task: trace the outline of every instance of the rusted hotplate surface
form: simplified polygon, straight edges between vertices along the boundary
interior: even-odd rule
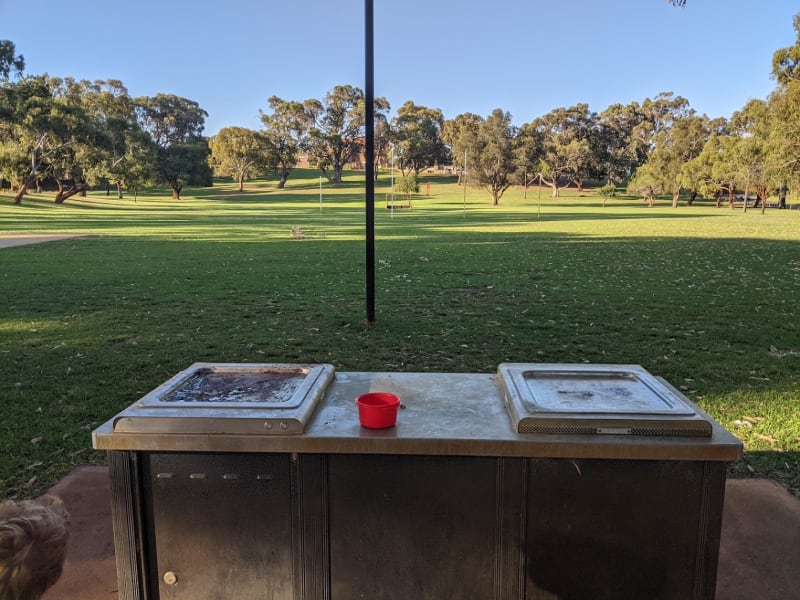
[[[334,374],[333,365],[257,364],[196,363],[160,386],[129,407],[114,419],[114,433],[175,433],[284,435],[303,433],[306,424],[322,398]]]
[[[639,365],[604,365],[503,363],[498,368],[498,381],[502,388],[506,405],[519,433],[643,435],[677,437],[711,437],[713,424],[690,401],[663,380],[655,377]]]

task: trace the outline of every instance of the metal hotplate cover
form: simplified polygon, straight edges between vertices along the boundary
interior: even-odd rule
[[[303,433],[305,426],[334,376],[334,366],[327,364],[259,364],[237,363],[195,363],[146,395],[117,416],[114,420],[114,432],[144,433],[253,434],[282,435]]]
[[[707,437],[711,435],[712,426],[703,415],[699,414],[690,401],[663,380],[655,377],[639,365],[615,365],[524,363],[504,363],[498,366],[498,377],[510,415],[519,433],[602,434]]]

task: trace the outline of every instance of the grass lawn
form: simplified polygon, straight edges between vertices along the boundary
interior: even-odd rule
[[[730,470],[736,476],[770,476],[800,495],[800,211],[717,209],[705,203],[674,209],[665,200],[651,209],[635,198],[611,198],[606,209],[592,193],[567,190],[556,200],[537,188],[508,190],[498,207],[490,206],[488,193],[469,187],[466,194],[453,178],[425,177],[413,210],[388,211],[384,199],[388,177],[381,178],[376,193],[377,324],[365,324],[363,177],[350,173],[342,186],[323,185],[321,200],[317,173],[298,170],[282,192],[270,181],[250,182],[240,194],[231,182],[185,192],[182,201],[171,201],[167,189],[120,200],[99,191],[55,207],[52,193],[28,196],[16,207],[10,194],[0,194],[0,232],[83,232],[89,237],[0,250],[0,496],[33,497],[76,465],[103,462],[104,456],[91,450],[91,430],[192,362],[332,362],[338,370],[493,372],[502,361],[635,363],[668,380],[745,442],[747,456]],[[302,230],[302,239],[291,237],[292,227]]]

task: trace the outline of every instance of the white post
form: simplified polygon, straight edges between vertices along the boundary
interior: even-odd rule
[[[320,175],[319,182],[320,202],[320,211],[322,214],[323,208],[323,201],[322,180],[322,175]]]
[[[467,175],[467,151],[465,148],[464,156],[464,160],[462,177],[463,193],[463,202],[464,218],[466,218],[466,197]]]
[[[392,145],[391,150],[391,186],[390,197],[391,217],[393,220],[394,204],[394,145]]]

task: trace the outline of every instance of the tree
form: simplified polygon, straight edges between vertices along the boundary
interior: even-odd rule
[[[627,190],[629,194],[640,195],[650,208],[654,206],[656,197],[664,192],[663,183],[663,179],[645,164],[635,174],[631,179],[628,184]]]
[[[669,128],[661,128],[652,138],[653,148],[646,163],[637,170],[637,177],[641,171],[643,176],[638,177],[639,181],[658,182],[657,187],[664,193],[671,192],[673,208],[677,206],[681,190],[686,186],[687,182],[684,178],[683,166],[700,154],[710,134],[709,118],[690,115],[675,120]]]
[[[722,199],[726,197],[731,208],[733,208],[737,174],[733,159],[733,154],[736,138],[728,133],[713,132],[699,155],[687,163],[686,167],[697,172],[698,176],[698,190],[704,195],[715,199],[717,209],[721,206]]]
[[[480,124],[473,145],[469,150],[470,161],[469,170],[471,181],[483,188],[490,194],[493,206],[497,206],[502,195],[512,184],[513,175],[517,167],[515,148],[515,142],[517,135],[517,130],[511,123],[511,114],[498,108]]]
[[[419,192],[419,185],[416,173],[412,171],[404,174],[397,179],[396,185],[398,192],[405,195],[409,206],[411,205],[411,195]]]
[[[515,157],[516,167],[514,177],[514,183],[523,185],[524,191],[524,197],[527,198],[527,189],[530,182],[539,174],[538,167],[542,163],[543,153],[543,135],[531,124],[523,124],[518,132],[516,142]]]
[[[68,104],[85,112],[86,121],[83,126],[81,138],[57,154],[49,169],[59,188],[55,201],[59,203],[78,193],[84,195],[88,185],[112,181],[116,182],[118,198],[122,198],[122,178],[124,171],[132,167],[127,163],[135,157],[127,151],[127,146],[141,138],[141,132],[135,118],[133,102],[123,84],[118,80],[76,81],[71,78],[53,80],[57,95],[63,98]]]
[[[233,177],[238,183],[238,190],[242,192],[245,179],[257,176],[268,170],[275,162],[275,155],[267,138],[264,134],[250,130],[246,128],[232,126],[221,129],[216,136],[212,137],[209,144],[211,152],[210,160],[216,174]]]
[[[364,146],[365,97],[362,89],[349,85],[335,86],[333,90],[327,93],[322,103],[315,101],[305,101],[310,106],[314,106],[313,112],[317,113],[314,124],[309,133],[309,155],[330,183],[341,183],[344,166],[360,156]],[[389,111],[389,102],[384,98],[375,98],[375,115]]]
[[[794,45],[777,50],[773,57],[773,66],[772,73],[779,85],[769,98],[769,111],[772,118],[770,133],[771,145],[770,161],[772,170],[777,172],[782,182],[780,188],[784,199],[788,180],[798,184],[800,179],[800,12],[794,16],[793,24],[798,36]]]
[[[637,129],[643,122],[644,116],[638,103],[634,102],[627,105],[613,104],[597,116],[598,133],[595,139],[598,162],[598,173],[609,183],[620,183],[629,178],[638,167],[645,162],[647,155],[647,150],[643,142],[634,135]]]
[[[542,141],[542,150],[540,162],[535,170],[542,180],[551,187],[553,197],[559,197],[559,187],[563,180],[576,182],[578,189],[582,188],[583,181],[596,167],[598,161],[591,141],[594,136],[596,115],[590,112],[587,104],[580,104],[567,108],[558,108],[532,122],[532,126],[538,131]]]
[[[669,130],[677,120],[694,114],[694,110],[690,108],[688,100],[680,96],[675,96],[672,91],[659,93],[654,99],[646,98],[638,108],[641,115],[641,121],[634,131],[636,142],[644,151],[645,159],[653,149],[655,137],[663,131]]]
[[[400,165],[401,172],[405,174],[406,169],[411,169],[417,176],[423,170],[448,159],[447,149],[441,137],[441,132],[444,122],[444,118],[441,109],[416,105],[413,101],[409,100],[398,109],[397,115],[391,122],[391,136],[396,148],[396,155],[401,156]]]
[[[300,152],[308,146],[308,135],[321,106],[317,101],[302,103],[295,101],[286,101],[276,96],[268,98],[271,113],[260,112],[260,117],[268,143],[272,146],[273,162],[279,173],[278,189],[283,189],[292,169],[297,163]]]
[[[8,40],[0,40],[0,81],[4,80],[8,80],[13,71],[19,77],[24,70],[25,64],[24,57],[20,54],[15,56],[16,48],[14,43]]]
[[[92,161],[87,167],[87,174],[91,181],[105,181],[108,186],[113,182],[116,187],[118,199],[123,197],[122,191],[126,181],[133,181],[131,176],[134,172],[143,173],[150,170],[152,164],[134,164],[143,161],[153,162],[154,143],[150,142],[151,149],[146,148],[149,137],[143,133],[136,119],[134,102],[123,83],[118,80],[111,80],[81,81],[80,100],[98,132],[97,143],[92,146]]]
[[[442,139],[445,144],[449,146],[454,164],[458,171],[458,184],[461,185],[465,166],[464,161],[465,154],[475,145],[478,132],[484,119],[478,115],[471,113],[463,113],[451,120],[445,121],[442,128]]]
[[[780,186],[780,174],[771,158],[770,136],[772,116],[765,101],[753,99],[743,109],[734,113],[731,119],[732,128],[738,134],[733,150],[733,162],[738,182],[744,191],[743,211],[747,210],[747,198],[751,190],[755,191],[763,211],[766,205],[766,201],[772,191]]]
[[[772,73],[778,82],[780,86],[787,86],[792,82],[796,82],[800,81],[800,13],[794,15],[793,24],[797,37],[794,45],[777,50],[773,55],[772,66]]]
[[[62,202],[66,197],[62,184],[66,178],[70,178],[85,190],[85,182],[82,177],[82,162],[78,157],[92,141],[96,133],[84,109],[72,99],[60,80],[41,76],[23,78],[14,83],[7,83],[0,88],[0,128],[2,132],[0,156],[0,174],[17,186],[14,203],[20,204],[29,187],[45,172],[49,172],[59,185],[59,193],[56,197],[56,202]],[[75,193],[82,188],[76,187]]]
[[[207,114],[196,102],[170,94],[158,94],[154,97],[140,97],[135,99],[135,108],[138,121],[143,131],[147,132],[157,147],[157,159],[154,169],[157,179],[171,186],[173,199],[180,200],[180,192],[184,185],[212,185],[212,175],[208,160],[209,150],[207,141],[202,135]]]

